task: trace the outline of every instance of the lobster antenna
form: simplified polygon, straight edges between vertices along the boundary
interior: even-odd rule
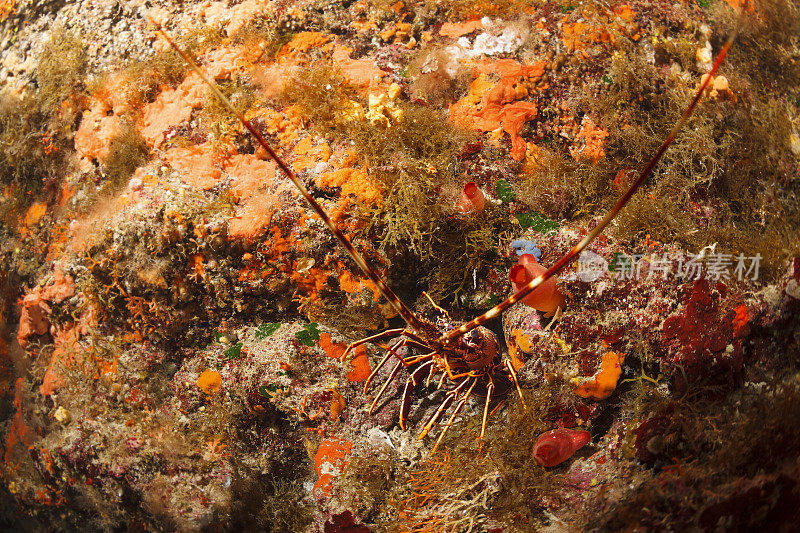
[[[354,247],[348,238],[337,228],[321,205],[311,196],[303,183],[271,147],[257,129],[238,111],[234,107],[227,97],[222,93],[216,84],[206,76],[192,58],[175,43],[167,34],[159,23],[150,19],[156,29],[167,42],[184,60],[194,72],[198,74],[205,84],[209,86],[227,109],[234,114],[242,124],[256,139],[294,185],[318,216],[333,234],[365,275],[377,286],[381,293],[411,328],[419,330],[422,324],[415,316],[372,268],[368,265],[363,257]]]
[[[596,227],[591,231],[565,255],[543,273],[531,281],[508,298],[483,314],[441,336],[437,341],[446,344],[475,328],[498,316],[505,310],[526,296],[569,264],[609,225],[649,176],[656,165],[693,113],[705,90],[727,54],[737,34],[743,20],[745,11],[749,4],[747,0],[741,8],[737,29],[729,37],[722,48],[708,75],[697,91],[691,102],[654,155],[625,193],[609,211]]]

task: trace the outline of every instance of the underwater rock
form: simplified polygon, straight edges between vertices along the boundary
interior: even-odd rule
[[[465,398],[436,454],[430,453],[447,417],[422,440],[419,431],[460,384],[458,378],[418,385],[402,407],[404,386],[417,362],[392,370],[394,358],[433,352],[440,331],[471,320],[544,271],[597,226],[606,208],[629,187],[674,119],[734,25],[724,3],[631,2],[613,8],[614,17],[590,3],[426,3],[221,1],[189,0],[147,9],[138,1],[0,2],[0,19],[11,32],[0,44],[5,95],[0,100],[0,243],[0,353],[1,529],[238,531],[533,530],[568,524],[578,530],[755,528],[797,507],[797,347],[800,313],[800,258],[777,284],[797,231],[791,184],[796,183],[800,102],[792,85],[797,44],[769,27],[796,27],[796,8],[779,22],[772,12],[792,0],[775,0],[747,24],[765,22],[763,34],[748,30],[734,68],[710,81],[707,97],[656,172],[610,227],[562,273],[501,314],[508,354],[481,352],[514,365],[526,410],[506,378],[487,403],[485,386]],[[434,324],[427,334],[398,347],[403,322],[378,289],[377,278],[366,277],[270,158],[155,33],[156,24],[164,27],[294,171],[333,222],[402,302]],[[763,258],[762,280],[719,269],[741,253]],[[677,269],[702,248],[705,282]],[[485,442],[474,442],[483,413],[487,417]],[[533,460],[560,473],[523,471]],[[409,413],[406,431],[396,422],[401,409]],[[597,453],[573,453],[590,440]],[[358,345],[341,361],[348,344],[372,336]]]

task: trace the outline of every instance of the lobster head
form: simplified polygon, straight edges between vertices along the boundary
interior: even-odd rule
[[[500,348],[499,343],[494,333],[486,327],[480,326],[471,330],[463,336],[461,344],[463,361],[470,370],[479,370],[489,367],[494,362],[500,360]]]

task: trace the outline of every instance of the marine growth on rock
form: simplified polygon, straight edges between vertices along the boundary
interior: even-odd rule
[[[461,531],[620,530],[729,531],[792,530],[800,503],[800,385],[800,212],[797,197],[800,168],[800,10],[793,0],[720,0],[588,2],[530,1],[128,0],[0,0],[0,531]],[[702,86],[701,99],[649,174],[642,171]],[[240,113],[296,177],[306,198],[235,115]],[[518,302],[508,297],[560,262],[560,272]],[[200,66],[195,73],[158,34],[159,26]]]

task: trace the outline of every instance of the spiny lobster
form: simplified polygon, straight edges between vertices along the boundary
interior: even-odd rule
[[[406,327],[391,329],[349,344],[341,358],[344,362],[353,349],[360,345],[401,337],[390,345],[381,345],[387,353],[367,378],[364,388],[365,394],[377,374],[391,358],[398,359],[370,407],[371,414],[390,382],[396,378],[402,368],[409,368],[410,373],[405,383],[398,422],[404,431],[411,404],[412,390],[423,381],[428,384],[438,377],[438,388],[446,388],[445,398],[424,425],[418,438],[423,439],[451,406],[455,406],[434,445],[434,452],[456,418],[474,392],[485,397],[479,441],[484,438],[490,405],[493,398],[506,396],[515,387],[525,407],[523,394],[513,365],[509,359],[503,359],[499,343],[494,334],[483,325],[526,296],[569,264],[596,238],[600,235],[645,181],[691,115],[726,55],[736,35],[731,35],[720,51],[715,62],[687,108],[654,155],[635,180],[600,222],[557,262],[505,300],[471,321],[458,326],[452,324],[446,312],[431,301],[434,308],[443,315],[436,324],[412,312],[366,262],[350,241],[334,223],[324,209],[310,194],[303,183],[266,141],[258,130],[236,109],[215,84],[181,48],[177,46],[156,22],[151,21],[165,39],[212,90],[228,110],[234,114],[291,181],[310,206],[349,254],[364,274],[376,287],[406,323]],[[412,348],[420,351],[419,355],[402,356],[397,352],[402,348]]]

